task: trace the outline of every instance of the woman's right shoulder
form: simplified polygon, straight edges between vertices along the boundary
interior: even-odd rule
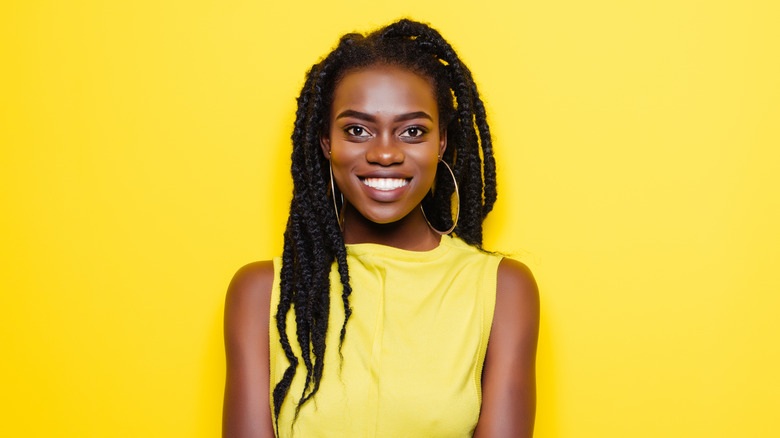
[[[252,312],[259,310],[268,310],[270,306],[274,277],[274,265],[272,260],[266,260],[249,263],[241,267],[234,275],[227,290],[226,301],[226,315],[245,312],[251,309]]]
[[[228,288],[225,305],[224,326],[224,337],[226,357],[226,379],[223,415],[223,436],[273,436],[273,424],[268,396],[269,392],[270,359],[269,340],[270,305],[274,276],[274,266],[272,260],[246,264],[236,272]]]
[[[267,292],[270,293],[270,286],[272,286],[274,278],[274,265],[273,260],[265,260],[263,261],[258,261],[247,264],[238,269],[231,281],[229,291],[234,291],[244,294],[249,294],[256,293],[261,289],[267,289]]]

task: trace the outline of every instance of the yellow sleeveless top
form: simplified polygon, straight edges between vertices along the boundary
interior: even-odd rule
[[[279,420],[279,437],[318,437],[471,437],[479,417],[481,401],[481,374],[494,311],[497,269],[502,256],[483,253],[459,239],[445,235],[436,249],[420,252],[403,250],[377,244],[347,244],[348,263],[352,293],[349,299],[353,312],[347,324],[341,363],[338,352],[339,334],[344,318],[341,283],[334,263],[330,278],[331,286],[330,314],[323,375],[318,393],[303,405],[294,423],[295,406],[301,395],[306,374],[295,335],[295,322],[292,309],[287,316],[287,333],[299,362],[291,388],[282,405]],[[270,332],[270,381],[271,392],[289,365],[280,345],[275,316],[279,299],[280,257],[274,260],[275,280],[272,292]]]

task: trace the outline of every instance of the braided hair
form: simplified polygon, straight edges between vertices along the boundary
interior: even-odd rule
[[[406,69],[432,81],[440,116],[440,129],[447,132],[448,145],[442,159],[452,167],[460,192],[460,218],[453,232],[469,244],[482,248],[482,221],[491,210],[496,199],[495,163],[485,109],[470,71],[459,58],[449,43],[434,29],[423,23],[403,19],[366,35],[351,33],[343,36],[334,50],[309,70],[299,97],[292,137],[292,172],[294,188],[285,234],[280,279],[280,298],[275,317],[281,346],[290,364],[273,390],[273,410],[276,429],[282,403],[289,391],[299,360],[303,360],[306,370],[306,379],[296,407],[296,417],[302,405],[318,391],[323,372],[331,294],[329,277],[334,259],[342,286],[341,298],[346,315],[340,329],[339,354],[351,313],[349,298],[351,292],[345,244],[330,192],[329,165],[320,148],[320,137],[328,130],[329,112],[336,85],[347,73],[377,65],[388,65]],[[451,200],[455,188],[448,172],[437,172],[436,193],[427,195],[422,202],[429,221],[436,229],[449,229],[453,224]],[[295,334],[301,353],[300,359],[293,353],[287,331],[287,315],[293,309],[297,329]]]

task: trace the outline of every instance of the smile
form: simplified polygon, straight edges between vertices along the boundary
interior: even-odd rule
[[[362,178],[361,180],[363,184],[374,189],[381,191],[391,191],[405,186],[410,182],[406,179],[400,178]]]

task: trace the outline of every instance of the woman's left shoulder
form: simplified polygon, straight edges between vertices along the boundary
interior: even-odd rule
[[[532,437],[535,409],[535,361],[539,327],[539,295],[537,285],[529,268],[521,262],[508,258],[503,258],[498,265],[495,309],[484,363],[482,383],[482,406],[479,420],[474,437],[514,436]]]
[[[531,271],[525,264],[516,260],[504,257],[500,262],[497,270],[496,287],[496,310],[498,314],[505,313],[517,316],[518,312],[525,316],[525,321],[529,322],[538,321],[539,307],[539,293],[537,284]],[[516,318],[508,318],[512,321]]]
[[[499,263],[497,271],[497,291],[501,291],[510,294],[522,295],[526,298],[535,298],[538,302],[538,288],[531,270],[522,262],[506,257],[504,257]]]

